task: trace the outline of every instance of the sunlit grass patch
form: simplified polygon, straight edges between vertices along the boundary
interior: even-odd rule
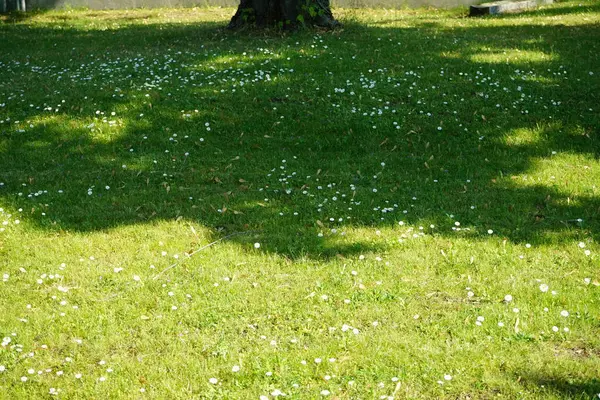
[[[479,49],[478,54],[474,54],[472,58],[474,62],[495,64],[502,63],[510,63],[512,60],[521,63],[528,63],[547,62],[553,58],[553,54],[547,54],[537,51],[522,51],[518,50],[514,51],[508,51],[500,49],[495,49],[491,51],[484,48],[483,49]]]

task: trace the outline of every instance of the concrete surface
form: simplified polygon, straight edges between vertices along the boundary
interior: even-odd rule
[[[169,7],[187,7],[210,6],[235,7],[239,4],[239,0],[26,0],[28,9],[47,8],[63,8],[65,7],[99,9],[119,9],[142,8]],[[476,0],[332,0],[332,7],[349,8],[411,8],[432,6],[430,7],[447,8],[461,6],[468,6],[479,2]],[[0,0],[0,8],[3,1],[11,2],[15,2],[18,0]]]
[[[549,4],[553,3],[553,0],[525,0],[517,1],[503,0],[501,1],[493,2],[470,6],[470,16],[490,15],[508,13],[513,13],[534,8],[541,4]]]

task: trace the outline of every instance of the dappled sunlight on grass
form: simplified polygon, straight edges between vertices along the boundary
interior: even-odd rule
[[[471,61],[479,63],[502,64],[518,64],[545,63],[555,61],[557,62],[556,55],[544,53],[545,52],[531,50],[525,51],[519,50],[501,49],[493,48],[495,49],[478,48],[476,54],[471,54]],[[545,80],[541,82],[547,84],[551,84],[553,80]]]
[[[553,399],[593,395],[600,390],[592,373],[598,370],[597,268],[600,228],[598,106],[600,13],[590,1],[584,15],[573,2],[515,15],[468,20],[464,10],[338,10],[345,27],[335,31],[222,31],[233,10],[219,9],[43,12],[26,18],[2,17],[0,51],[0,293],[6,306],[1,318],[0,384],[15,399],[60,394],[65,397],[234,398],[278,397],[401,398],[483,398],[491,396]]]

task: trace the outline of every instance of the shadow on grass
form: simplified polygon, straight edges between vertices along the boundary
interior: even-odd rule
[[[24,22],[35,18],[41,15],[45,14],[50,10],[44,9],[35,9],[25,12],[17,11],[13,11],[5,13],[0,13],[0,23],[13,23]]]
[[[548,243],[572,240],[582,231],[597,238],[600,226],[600,200],[593,190],[568,192],[548,181],[522,181],[522,174],[534,173],[537,165],[555,157],[565,157],[564,168],[580,168],[574,160],[599,158],[598,114],[588,110],[600,101],[596,77],[578,82],[575,77],[599,68],[600,34],[596,24],[560,28],[540,25],[447,27],[427,21],[414,28],[373,27],[349,24],[344,31],[317,35],[308,31],[282,37],[277,34],[231,34],[216,29],[219,23],[128,25],[107,29],[76,29],[66,26],[0,25],[0,35],[10,40],[0,43],[0,94],[9,100],[0,111],[0,174],[0,200],[5,207],[26,209],[27,219],[43,230],[95,231],[156,220],[191,220],[213,229],[217,237],[236,231],[258,230],[265,249],[291,257],[327,257],[385,250],[364,239],[348,244],[338,234],[354,227],[393,226],[401,219],[415,225],[434,226],[432,233],[451,236],[457,219],[474,240],[486,236],[488,227],[514,242]],[[509,47],[553,56],[534,61],[490,62],[474,61],[483,51],[502,52]],[[377,109],[388,115],[393,108],[400,127],[378,125]],[[335,94],[351,78],[358,96]],[[563,80],[561,65],[569,65],[572,80]],[[323,37],[336,52],[332,56],[320,46]],[[514,70],[536,70],[522,79]],[[375,81],[375,92],[360,86]],[[521,98],[517,86],[525,87]],[[230,240],[249,240],[239,236]]]
[[[596,398],[600,392],[600,379],[586,379],[579,377],[559,376],[547,375],[539,373],[524,373],[518,375],[517,379],[523,386],[528,387],[543,388],[543,391],[558,395],[562,397],[576,399],[587,399]]]

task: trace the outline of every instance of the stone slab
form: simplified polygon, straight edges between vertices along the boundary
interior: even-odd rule
[[[478,5],[470,5],[470,16],[493,15],[507,13],[513,13],[534,8],[541,4],[549,4],[553,3],[553,0],[544,0],[540,1],[536,0],[526,0],[516,1],[504,0],[495,2],[485,3]]]

